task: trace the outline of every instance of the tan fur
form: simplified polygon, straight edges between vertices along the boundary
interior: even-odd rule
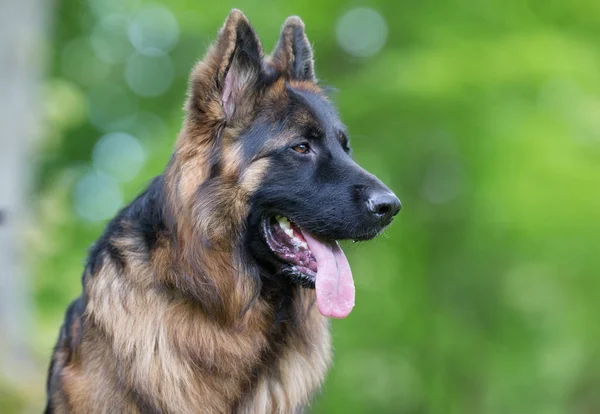
[[[78,362],[67,365],[61,373],[64,395],[59,412],[138,412],[133,398],[122,392],[123,388],[137,390],[162,411],[176,413],[229,412],[232,402],[239,399],[237,412],[258,413],[291,412],[307,403],[322,381],[331,359],[328,321],[320,315],[314,305],[314,291],[299,290],[295,303],[302,329],[290,339],[285,349],[274,362],[276,366],[260,376],[252,393],[243,394],[251,384],[252,369],[266,362],[260,360],[262,350],[268,347],[266,333],[267,321],[272,320],[271,310],[259,300],[243,319],[228,329],[206,317],[203,311],[188,300],[147,287],[147,266],[133,263],[131,270],[120,276],[109,261],[100,275],[96,275],[87,286],[88,300],[86,326],[88,330],[79,351],[83,358]],[[123,373],[122,383],[114,379],[118,370]]]
[[[89,267],[84,278],[85,311],[78,315],[67,338],[62,334],[53,357],[54,366],[50,376],[50,401],[55,413],[140,413],[145,412],[184,413],[288,413],[302,410],[322,383],[331,359],[329,323],[316,309],[314,291],[297,287],[293,299],[293,320],[281,322],[281,333],[273,332],[276,316],[273,304],[257,294],[256,280],[252,277],[240,252],[249,199],[259,186],[270,163],[265,158],[249,162],[243,159],[237,138],[253,117],[253,108],[259,103],[276,108],[285,96],[285,78],[277,80],[265,95],[251,90],[253,73],[238,81],[235,106],[228,114],[212,79],[222,83],[235,47],[237,25],[249,23],[239,11],[233,11],[228,18],[216,43],[192,72],[184,125],[175,146],[175,154],[164,175],[168,211],[175,220],[175,239],[160,235],[152,251],[143,250],[144,239],[125,218],[119,223],[125,231],[110,238],[110,244],[118,250],[123,263],[117,261],[106,252],[101,253],[101,265],[93,271]],[[213,187],[202,189],[208,176],[216,139],[220,140],[218,151],[222,167]],[[297,87],[322,92],[317,86],[308,82],[299,82]],[[280,71],[287,60],[275,58]],[[285,340],[273,341],[274,334],[283,335]],[[279,48],[290,40],[282,39]],[[288,36],[285,25],[282,36]]]

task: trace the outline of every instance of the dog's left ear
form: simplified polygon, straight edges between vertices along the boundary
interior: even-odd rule
[[[286,74],[290,80],[308,81],[317,82],[314,71],[313,54],[312,48],[305,33],[305,26],[302,20],[296,16],[290,16],[284,23],[281,31],[280,38],[271,57],[272,65],[280,72]]]
[[[263,51],[259,38],[245,15],[237,9],[232,9],[219,33],[217,41],[208,51],[204,59],[197,65],[192,74],[190,84],[190,103],[189,107],[211,119],[228,121],[244,116],[247,107],[251,107],[252,97],[257,92],[263,61]]]

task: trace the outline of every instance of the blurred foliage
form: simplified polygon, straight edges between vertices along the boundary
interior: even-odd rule
[[[232,6],[241,8],[254,24],[267,51],[274,45],[284,18],[294,14],[302,16],[315,51],[317,73],[323,83],[339,88],[335,98],[352,137],[355,158],[392,187],[402,200],[405,208],[387,234],[372,243],[346,245],[357,284],[357,305],[349,319],[333,322],[335,364],[313,409],[318,413],[600,413],[600,326],[592,322],[600,312],[600,253],[600,21],[600,1],[512,0],[501,2],[467,0],[420,2],[400,0],[279,2],[272,0],[224,2],[176,0],[151,3],[169,9],[178,23],[179,35],[165,68],[173,77],[164,93],[147,97],[134,93],[130,84],[139,80],[127,60],[134,50],[121,26],[102,27],[103,18],[129,19],[148,4],[133,0],[61,1],[56,2],[52,39],[49,44],[51,64],[44,90],[46,117],[45,134],[37,154],[36,219],[28,237],[38,320],[31,341],[43,366],[48,359],[68,302],[80,293],[80,276],[87,249],[102,231],[103,222],[86,222],[74,209],[73,186],[91,167],[93,146],[104,133],[117,131],[129,133],[142,143],[147,158],[135,178],[117,185],[125,201],[130,200],[164,167],[181,123],[187,76],[195,60],[201,57]],[[387,25],[385,47],[368,57],[355,57],[340,48],[335,30],[339,20],[349,9],[366,6],[380,13]],[[1,398],[16,407],[13,397]]]

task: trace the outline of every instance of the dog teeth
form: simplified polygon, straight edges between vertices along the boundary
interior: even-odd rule
[[[308,246],[306,242],[302,240],[295,236],[294,231],[291,226],[290,220],[285,217],[281,216],[277,216],[276,219],[280,227],[291,240],[294,245],[308,250]]]
[[[287,229],[291,230],[291,225],[290,221],[286,217],[278,216],[277,219],[278,222],[281,227],[284,231],[289,230]]]
[[[289,237],[292,238],[294,237],[293,230],[291,227],[290,221],[286,218],[278,215],[277,220],[280,226]]]

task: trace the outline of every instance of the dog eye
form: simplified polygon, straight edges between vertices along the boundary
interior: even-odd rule
[[[293,150],[299,153],[304,154],[309,152],[310,150],[309,144],[307,143],[302,143],[292,147]]]

